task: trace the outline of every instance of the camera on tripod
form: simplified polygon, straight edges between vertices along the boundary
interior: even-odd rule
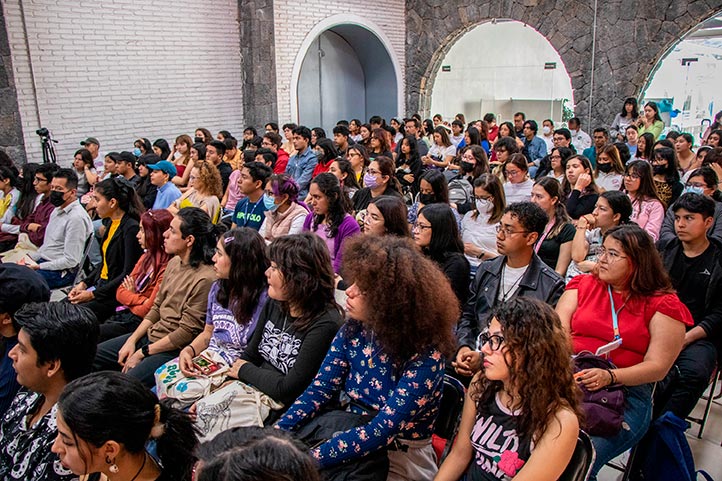
[[[36,134],[41,138],[42,147],[43,163],[47,163],[49,162],[56,163],[56,153],[53,144],[59,142],[53,139],[50,130],[46,128],[42,127],[36,130]]]

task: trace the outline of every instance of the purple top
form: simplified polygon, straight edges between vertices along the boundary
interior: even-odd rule
[[[342,260],[341,250],[346,239],[360,233],[360,228],[357,221],[353,216],[346,214],[338,229],[337,235],[333,238],[333,250],[330,251],[334,272],[339,273]],[[310,212],[306,217],[303,228],[304,231],[312,231],[314,213]],[[325,241],[327,241],[327,236],[318,231],[323,227],[319,225],[314,232],[318,235]]]
[[[221,306],[217,301],[217,294],[220,288],[220,280],[212,284],[208,298],[208,306],[206,318],[206,324],[214,327],[209,346],[210,349],[216,352],[230,365],[241,356],[256,327],[259,315],[267,299],[267,290],[263,291],[254,310],[249,324],[242,326],[237,323],[232,311]]]

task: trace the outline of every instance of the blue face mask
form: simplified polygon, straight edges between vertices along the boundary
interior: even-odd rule
[[[136,147],[133,151],[133,155],[136,157],[140,157],[141,155],[141,151],[140,149]]]
[[[275,202],[274,198],[264,194],[263,197],[264,207],[265,205],[266,210],[273,212],[278,209],[279,205],[275,203]]]
[[[694,186],[686,186],[683,192],[684,193],[693,193],[697,194],[702,195],[704,194],[703,189],[702,187]]]

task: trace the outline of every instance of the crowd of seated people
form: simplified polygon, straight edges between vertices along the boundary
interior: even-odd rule
[[[570,462],[580,430],[588,429],[580,395],[618,385],[625,386],[624,421],[629,429],[590,436],[597,454],[590,480],[609,461],[638,444],[654,420],[667,412],[683,419],[690,414],[718,367],[722,336],[722,192],[722,129],[711,129],[696,152],[692,135],[666,133],[656,104],[627,99],[612,124],[584,133],[576,116],[565,126],[526,118],[522,112],[497,126],[494,113],[467,123],[461,114],[445,123],[441,116],[339,121],[330,140],[323,128],[269,122],[262,133],[249,125],[239,141],[226,129],[214,134],[203,127],[168,141],[137,138],[128,151],[99,154],[100,140],[88,136],[66,169],[53,164],[17,166],[0,150],[0,480],[138,480],[303,479],[444,480],[557,479]],[[440,462],[432,444],[446,375],[455,377],[467,387],[458,434],[446,460]],[[573,356],[602,348],[612,368],[574,371]]]

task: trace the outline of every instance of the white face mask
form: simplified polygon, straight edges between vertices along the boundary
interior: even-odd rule
[[[543,126],[542,131],[545,136],[548,136],[551,132],[551,128],[547,126]]]
[[[578,131],[576,130],[570,129],[571,134],[572,136],[576,136]]]
[[[476,199],[475,201],[475,205],[478,212],[482,213],[486,213],[490,211],[493,207],[493,203],[489,200],[485,199]]]

